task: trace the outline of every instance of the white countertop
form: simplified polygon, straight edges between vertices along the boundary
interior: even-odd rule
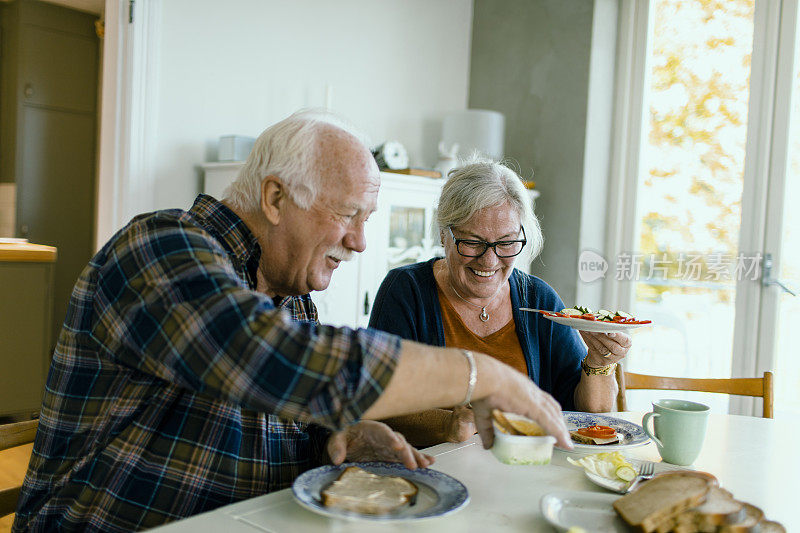
[[[323,517],[303,508],[294,501],[290,488],[227,506],[158,528],[163,533],[221,531],[227,533],[260,531],[275,533],[390,531],[416,531],[421,532],[554,531],[539,512],[539,500],[544,494],[559,490],[604,491],[587,480],[580,469],[566,463],[567,452],[555,450],[550,466],[514,466],[502,464],[487,450],[483,450],[477,435],[465,443],[439,445],[425,450],[437,458],[433,467],[458,479],[468,487],[471,499],[466,508],[450,516],[409,523],[388,524],[339,520]],[[798,431],[793,427],[777,426],[774,420],[732,415],[711,414],[703,450],[693,467],[713,474],[719,479],[721,486],[731,491],[736,498],[760,507],[769,519],[779,521],[790,531],[800,531],[800,516],[796,510],[800,488],[800,467],[790,459],[798,448]],[[660,461],[655,445],[649,444],[624,451],[630,457]],[[639,424],[643,413],[628,412],[610,414]]]

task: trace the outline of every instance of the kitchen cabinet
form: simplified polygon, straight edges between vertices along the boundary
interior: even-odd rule
[[[0,416],[17,415],[29,415],[39,410],[49,366],[51,353],[54,271],[57,248],[20,242],[16,243],[0,243],[0,337]]]
[[[340,265],[334,274],[329,289],[311,295],[318,308],[321,322],[352,327],[366,327],[375,295],[387,272],[393,268],[426,260],[443,253],[435,225],[436,207],[441,189],[446,180],[438,178],[430,178],[382,172],[377,211],[370,217],[365,229],[367,245],[366,250],[350,263]]]

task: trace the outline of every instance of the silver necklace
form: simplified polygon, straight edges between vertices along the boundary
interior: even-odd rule
[[[482,322],[487,322],[491,316],[486,312],[486,307],[490,304],[500,291],[499,288],[496,294],[492,296],[487,304],[483,306],[471,302],[462,297],[456,290],[448,277],[448,282],[451,288],[457,297],[466,303],[474,307],[482,309],[479,317]]]

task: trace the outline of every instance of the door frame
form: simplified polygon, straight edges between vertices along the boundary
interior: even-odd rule
[[[95,247],[98,249],[133,216],[153,208],[155,197],[155,175],[153,164],[157,141],[159,56],[161,40],[161,0],[105,0],[105,27],[101,65],[102,71],[98,150],[97,195],[96,201],[97,209]]]
[[[763,251],[772,255],[774,275],[779,278],[783,240],[783,224],[785,204],[784,194],[787,180],[791,133],[791,117],[793,84],[798,47],[798,4],[798,0],[782,0],[780,11],[780,25],[778,29],[778,48],[776,60],[776,82],[774,102],[775,109],[772,127],[772,142],[769,158],[769,168],[767,188],[765,195],[763,239]],[[766,371],[774,371],[776,360],[775,342],[776,338],[775,328],[778,323],[778,314],[782,292],[775,286],[762,286],[759,279],[760,298],[757,345],[753,371],[758,375]]]

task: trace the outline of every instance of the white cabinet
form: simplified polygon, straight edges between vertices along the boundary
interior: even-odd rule
[[[387,272],[392,268],[425,260],[442,253],[438,235],[434,226],[436,203],[445,180],[382,172],[377,211],[370,218],[365,227],[367,248],[352,261],[340,264],[334,273],[329,287],[324,291],[312,293],[312,298],[318,308],[321,323],[358,328],[366,326],[375,294]],[[203,191],[218,199],[222,198],[222,191],[237,175],[242,163],[238,162],[210,163],[201,165],[205,175]]]

